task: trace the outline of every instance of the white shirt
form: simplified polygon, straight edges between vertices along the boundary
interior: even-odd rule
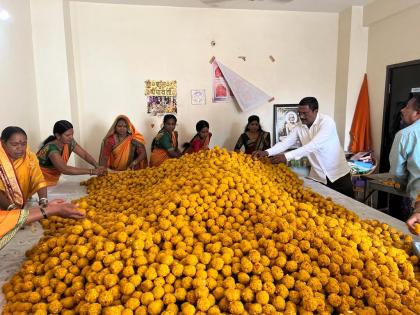
[[[283,141],[278,143],[271,148],[266,150],[270,156],[276,155],[284,152],[292,146],[299,140],[303,145],[299,148],[285,153],[285,156],[288,161],[295,159],[299,159],[306,156],[311,164],[311,169],[309,177],[326,185],[328,179],[333,182],[347,174],[350,170],[338,137],[335,122],[329,116],[318,113],[314,122],[310,128],[300,122],[297,125],[287,137]]]

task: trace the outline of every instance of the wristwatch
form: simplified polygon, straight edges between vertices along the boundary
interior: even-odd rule
[[[38,203],[41,207],[42,205],[47,206],[48,204],[48,199],[46,198],[40,198]]]
[[[40,210],[45,220],[46,219],[48,218],[45,208],[46,208],[46,205],[40,205]]]

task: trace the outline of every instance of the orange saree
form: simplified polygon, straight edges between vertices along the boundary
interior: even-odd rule
[[[164,138],[170,138],[170,147],[174,149],[178,148],[177,132],[175,131],[169,136],[168,132],[161,130],[158,134],[153,141],[149,167],[156,167],[162,164],[166,160],[170,158],[167,146],[163,145]]]
[[[143,135],[139,133],[129,119],[129,118],[124,115],[119,115],[116,119],[105,137],[102,144],[99,160],[100,162],[104,156],[108,156],[108,160],[106,166],[107,167],[113,170],[120,171],[127,170],[128,168],[135,159],[136,153],[139,154],[137,144],[142,144],[144,147],[145,141]],[[126,121],[128,129],[128,135],[121,143],[117,144],[115,138],[115,129],[117,122],[122,119]],[[147,154],[144,159],[140,161],[135,169],[142,169],[147,167]]]
[[[46,182],[47,182],[47,186],[53,186],[57,184],[61,175],[61,172],[54,167],[41,167],[42,172]],[[67,163],[69,159],[70,155],[69,145],[65,144],[61,155],[62,159]],[[39,158],[39,154],[44,148],[38,152],[38,156]],[[49,146],[47,144],[45,147]],[[48,159],[48,154],[47,157]]]

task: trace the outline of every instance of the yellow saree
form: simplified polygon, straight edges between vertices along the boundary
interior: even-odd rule
[[[29,214],[29,209],[17,209],[9,211],[0,210],[0,250],[9,242],[20,228],[24,225]]]
[[[27,149],[26,153],[22,158],[12,161],[0,144],[0,190],[3,191],[12,202],[19,207],[23,208],[25,202],[33,193],[46,186],[42,173],[40,169],[36,155]],[[29,209],[18,209],[9,211],[0,210],[0,249],[4,247],[16,233],[25,222],[29,214]]]
[[[17,206],[22,207],[28,198],[32,196],[37,191],[42,188],[47,186],[40,168],[36,155],[28,149],[23,157],[13,161],[11,161],[1,145],[0,147],[0,191],[4,191],[10,200]]]

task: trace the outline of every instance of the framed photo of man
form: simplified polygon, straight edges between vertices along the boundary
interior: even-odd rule
[[[273,131],[274,143],[280,142],[286,138],[296,126],[299,121],[298,108],[298,104],[274,104],[273,111],[274,111],[273,115],[274,119]],[[299,141],[292,147],[295,148],[299,147]]]

